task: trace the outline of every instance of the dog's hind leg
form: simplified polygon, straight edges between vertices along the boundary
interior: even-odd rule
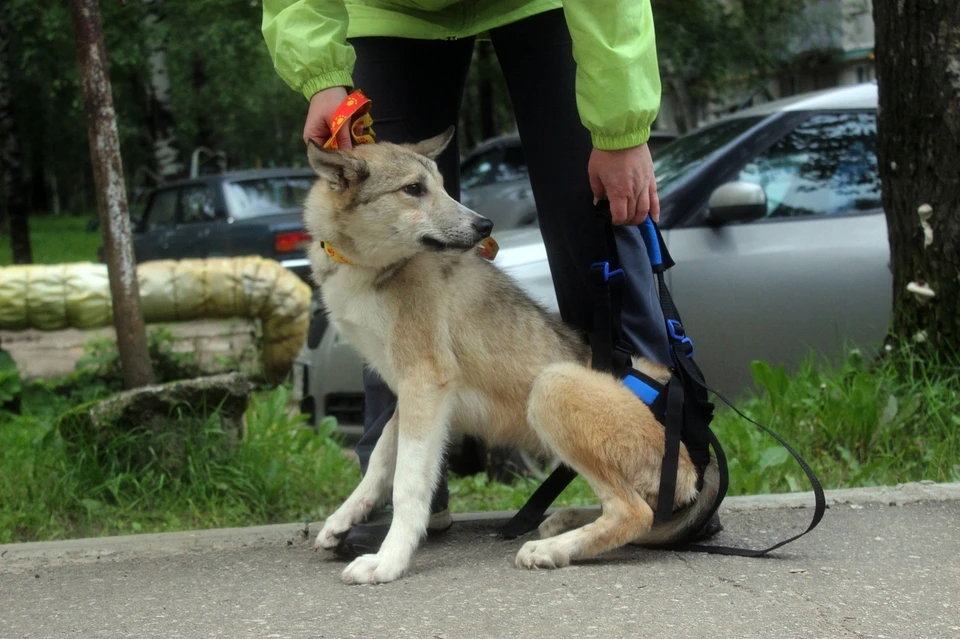
[[[564,508],[554,513],[541,523],[538,529],[541,538],[546,539],[574,529],[583,526],[596,520],[601,514],[599,510],[595,508]]]
[[[575,560],[593,557],[625,545],[639,535],[649,530],[653,522],[653,511],[629,486],[618,490],[591,483],[601,500],[603,511],[596,521],[550,538],[527,542],[516,555],[516,566],[524,568],[558,568],[566,566]]]
[[[325,522],[315,541],[314,549],[324,548],[329,549],[336,547],[340,538],[355,524],[360,522],[376,507],[385,501],[389,495],[395,472],[397,453],[399,411],[397,410],[386,424],[372,452],[367,471],[356,488],[345,501]]]
[[[425,535],[430,513],[430,501],[440,474],[444,446],[452,410],[449,385],[421,381],[409,387],[401,386],[398,395],[400,412],[397,448],[397,458],[393,492],[393,519],[388,533],[377,554],[359,556],[341,574],[342,581],[349,584],[384,583],[396,580],[405,572],[421,539]]]
[[[556,536],[526,543],[515,558],[519,567],[562,567],[577,559],[591,557],[622,546],[650,530],[653,522],[653,511],[637,489],[637,480],[645,474],[649,465],[660,463],[649,433],[660,427],[630,391],[622,388],[609,376],[572,364],[558,364],[549,367],[538,376],[529,395],[527,421],[546,446],[588,482],[601,502],[602,513],[595,521]],[[645,425],[644,418],[654,423]]]

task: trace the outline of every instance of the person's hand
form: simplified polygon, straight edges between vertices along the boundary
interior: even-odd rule
[[[589,180],[596,202],[605,197],[609,200],[613,225],[638,225],[643,223],[649,213],[655,222],[659,221],[660,209],[652,159],[647,143],[630,148],[610,151],[594,149],[591,154],[588,165]]]
[[[311,139],[322,147],[331,136],[331,120],[335,111],[347,97],[346,88],[339,86],[323,90],[313,95],[310,102],[303,133],[303,139],[306,145]],[[352,148],[352,144],[349,126],[344,125],[337,133],[338,148],[343,149]]]

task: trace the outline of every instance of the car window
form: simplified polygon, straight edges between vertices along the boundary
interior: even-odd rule
[[[180,221],[187,224],[212,221],[215,217],[215,208],[212,190],[206,185],[184,187],[180,191]]]
[[[299,210],[314,181],[313,176],[300,176],[261,178],[232,182],[224,184],[224,192],[229,213],[234,219],[247,219],[261,216],[278,214]]]
[[[737,179],[762,185],[767,199],[767,218],[839,214],[881,208],[881,189],[876,156],[876,118],[874,113],[827,113],[814,115],[800,123],[795,129],[744,166]]]
[[[762,119],[758,117],[745,117],[725,121],[705,126],[678,138],[658,151],[657,156],[653,161],[658,193],[661,198],[673,191],[683,178],[709,159],[725,145],[747,131]]]
[[[177,199],[177,191],[173,189],[156,191],[151,201],[149,210],[147,214],[147,223],[152,227],[171,225],[174,223]]]
[[[513,181],[527,177],[527,167],[524,152],[521,145],[513,145],[506,148],[502,158],[498,165],[495,178],[497,182]]]
[[[464,190],[496,182],[495,170],[503,155],[502,149],[496,148],[471,157],[462,164],[460,170],[460,188]]]

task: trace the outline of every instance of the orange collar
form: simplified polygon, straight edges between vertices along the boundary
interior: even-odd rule
[[[344,264],[349,265],[354,264],[347,259],[336,249],[326,242],[321,241],[321,246],[329,257],[335,261]]]
[[[349,122],[351,138],[354,144],[375,143],[375,133],[372,127],[373,120],[369,112],[373,102],[359,90],[354,90],[336,109],[331,120],[331,135],[323,147],[329,149],[338,149],[337,134],[344,125]],[[499,249],[497,243],[491,236],[483,240],[477,248],[478,253],[486,259],[492,261],[495,257]],[[326,242],[321,241],[321,246],[330,258],[340,263],[348,265],[354,264],[345,258],[339,251]]]

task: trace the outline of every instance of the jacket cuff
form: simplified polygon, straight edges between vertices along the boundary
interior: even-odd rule
[[[325,89],[337,86],[344,86],[349,93],[353,88],[353,83],[351,73],[346,70],[340,70],[318,75],[308,80],[300,87],[300,91],[308,101],[317,93]]]
[[[594,133],[591,134],[592,142],[594,147],[600,150],[618,150],[635,147],[647,143],[651,135],[651,129],[649,126],[637,129],[631,132],[617,135],[609,135]]]

